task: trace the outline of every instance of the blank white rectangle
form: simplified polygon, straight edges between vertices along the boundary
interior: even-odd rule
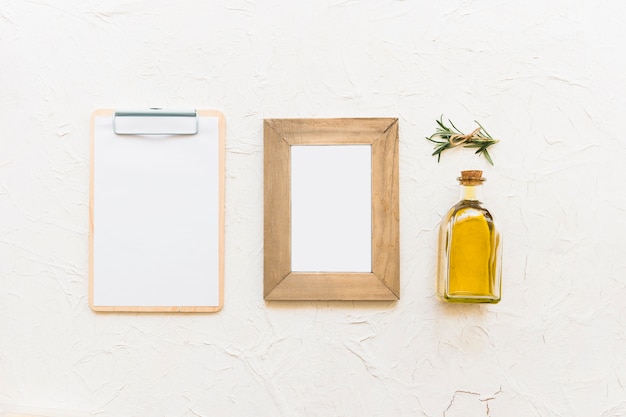
[[[371,218],[372,182],[371,145],[308,145],[291,147],[291,255],[292,271],[303,272],[371,272],[372,232]]]
[[[202,117],[199,121],[199,133],[194,135],[150,136],[117,135],[112,131],[112,117],[96,117],[94,122],[93,223],[93,307],[106,306],[218,306],[220,302],[219,238],[220,200],[219,119],[215,117]],[[164,122],[170,121],[176,124],[175,118],[163,118]],[[177,126],[161,126],[172,129]]]

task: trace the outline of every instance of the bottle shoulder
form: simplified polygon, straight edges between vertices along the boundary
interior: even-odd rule
[[[451,207],[445,217],[446,221],[452,219],[462,216],[479,217],[485,217],[488,221],[493,222],[493,217],[491,213],[487,208],[483,206],[481,202],[477,200],[462,200],[458,202],[458,203]]]

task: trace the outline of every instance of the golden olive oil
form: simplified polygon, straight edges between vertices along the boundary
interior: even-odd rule
[[[463,171],[460,180],[462,188],[460,201],[448,211],[441,224],[439,239],[438,274],[438,294],[444,300],[450,302],[485,303],[498,303],[501,298],[501,261],[500,235],[490,212],[482,206],[479,200],[483,180],[481,171]]]

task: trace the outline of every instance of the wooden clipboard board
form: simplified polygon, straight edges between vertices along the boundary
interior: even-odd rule
[[[104,312],[218,312],[223,305],[224,262],[225,124],[223,113],[212,110],[174,111],[151,109],[144,111],[95,110],[91,118],[91,140],[89,258],[89,303],[92,310]]]

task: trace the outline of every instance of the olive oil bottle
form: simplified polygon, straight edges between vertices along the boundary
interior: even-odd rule
[[[461,200],[448,211],[441,224],[439,235],[437,292],[440,298],[447,302],[466,303],[498,303],[501,298],[501,239],[499,231],[490,212],[481,205],[482,185],[485,180],[482,176],[482,171],[462,171],[459,179],[461,186]]]

